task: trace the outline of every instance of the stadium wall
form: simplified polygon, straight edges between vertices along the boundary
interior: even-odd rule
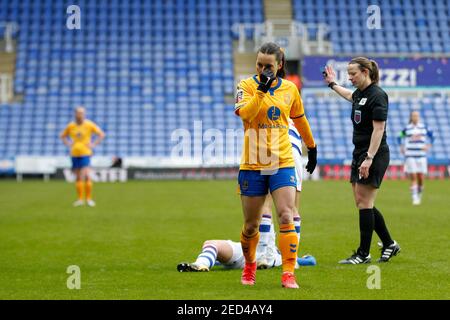
[[[205,167],[200,166],[170,167],[162,165],[155,167],[144,166],[137,163],[123,161],[124,165],[120,167],[114,167],[108,157],[94,157],[91,175],[93,182],[125,182],[129,180],[231,180],[237,178],[239,168],[235,166],[213,166]],[[43,177],[47,179],[64,180],[68,182],[74,182],[74,177],[68,159],[64,157],[47,158],[24,157],[11,161],[0,161],[0,178],[15,178],[19,181],[28,177]],[[312,176],[304,170],[303,174],[304,180],[349,180],[351,168],[349,162],[339,164],[319,164]],[[428,179],[446,179],[450,177],[450,164],[429,164],[428,169]],[[407,178],[404,172],[402,163],[398,161],[392,161],[384,177],[388,180],[402,180]]]

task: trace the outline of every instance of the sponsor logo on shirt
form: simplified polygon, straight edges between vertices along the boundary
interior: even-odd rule
[[[281,112],[279,108],[275,106],[271,106],[268,110],[267,115],[270,120],[275,121],[279,119],[281,114]]]
[[[281,124],[274,124],[276,125],[268,124],[263,124],[259,123],[258,126],[259,129],[286,129],[289,127]]]
[[[359,101],[359,105],[365,105],[366,101],[367,103],[367,98],[363,98]]]

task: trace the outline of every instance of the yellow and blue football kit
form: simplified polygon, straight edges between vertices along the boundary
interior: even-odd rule
[[[315,143],[304,110],[302,100],[296,86],[290,81],[278,78],[266,92],[257,89],[260,83],[256,75],[240,82],[237,89],[235,109],[235,113],[241,117],[244,127],[244,143],[238,180],[241,196],[264,196],[270,189],[271,193],[281,187],[289,186],[296,188],[297,183],[296,179],[295,166],[289,134],[289,118],[291,118],[308,148],[315,148]],[[297,253],[298,241],[294,223],[280,224],[279,246],[282,258],[283,277],[288,277],[293,274]],[[254,266],[256,247],[260,236],[258,230],[253,234],[246,234],[242,229],[241,236],[241,244],[246,262],[242,278],[246,281],[246,271],[249,275],[251,270]]]
[[[83,157],[92,155],[92,150],[90,146],[92,134],[100,134],[101,130],[95,123],[89,120],[85,120],[80,125],[75,122],[70,122],[66,127],[63,132],[63,136],[69,136],[73,143],[71,149],[71,157]]]
[[[289,118],[293,119],[295,125],[307,146],[312,149],[315,144],[304,110],[302,100],[295,84],[279,77],[266,94],[258,89],[259,81],[256,75],[240,82],[237,89],[235,111],[243,120],[244,130],[244,143],[240,167],[239,182],[240,191],[242,195],[255,196],[267,194],[268,190],[272,192],[278,188],[285,186],[296,186],[295,163],[292,153],[292,145],[289,138]]]
[[[92,134],[96,134],[100,135],[102,132],[100,128],[93,122],[89,120],[84,120],[80,125],[75,122],[71,122],[67,125],[62,134],[63,138],[69,136],[72,141],[71,151],[72,169],[81,169],[90,166],[90,158],[92,154],[92,150],[90,146]],[[83,190],[85,191],[86,199],[91,201],[92,197],[92,181],[88,178],[85,183],[82,181],[76,181],[76,188],[78,196],[78,200],[82,200],[83,196]]]

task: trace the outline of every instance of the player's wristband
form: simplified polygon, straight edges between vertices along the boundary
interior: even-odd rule
[[[328,86],[329,88],[333,89],[334,86],[338,84],[337,83],[333,81],[334,82],[329,83]]]

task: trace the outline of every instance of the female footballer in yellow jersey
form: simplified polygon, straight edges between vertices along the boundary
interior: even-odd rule
[[[259,239],[259,226],[261,219],[261,210],[269,190],[274,201],[279,220],[280,229],[279,246],[282,256],[282,286],[288,288],[298,288],[294,273],[297,251],[297,236],[293,220],[295,204],[296,186],[295,164],[292,152],[292,147],[289,137],[289,127],[288,118],[292,119],[308,149],[308,163],[306,167],[307,171],[312,173],[317,163],[317,148],[310,127],[305,115],[301,98],[297,88],[292,82],[284,79],[284,53],[276,43],[266,43],[259,49],[256,62],[257,75],[241,81],[238,86],[236,98],[235,113],[241,117],[244,127],[244,144],[238,180],[244,216],[244,224],[241,236],[241,243],[246,262],[240,282],[245,285],[254,285],[256,273],[256,249]]]
[[[75,121],[70,122],[63,131],[60,136],[65,145],[71,148],[72,168],[76,176],[76,187],[78,198],[74,203],[74,206],[80,206],[84,204],[83,190],[85,193],[86,202],[90,206],[95,206],[95,203],[92,199],[92,182],[89,175],[90,159],[93,149],[104,139],[105,135],[103,131],[93,122],[85,118],[85,107],[77,107],[75,110]],[[91,141],[92,134],[98,135],[98,137],[95,141]]]

